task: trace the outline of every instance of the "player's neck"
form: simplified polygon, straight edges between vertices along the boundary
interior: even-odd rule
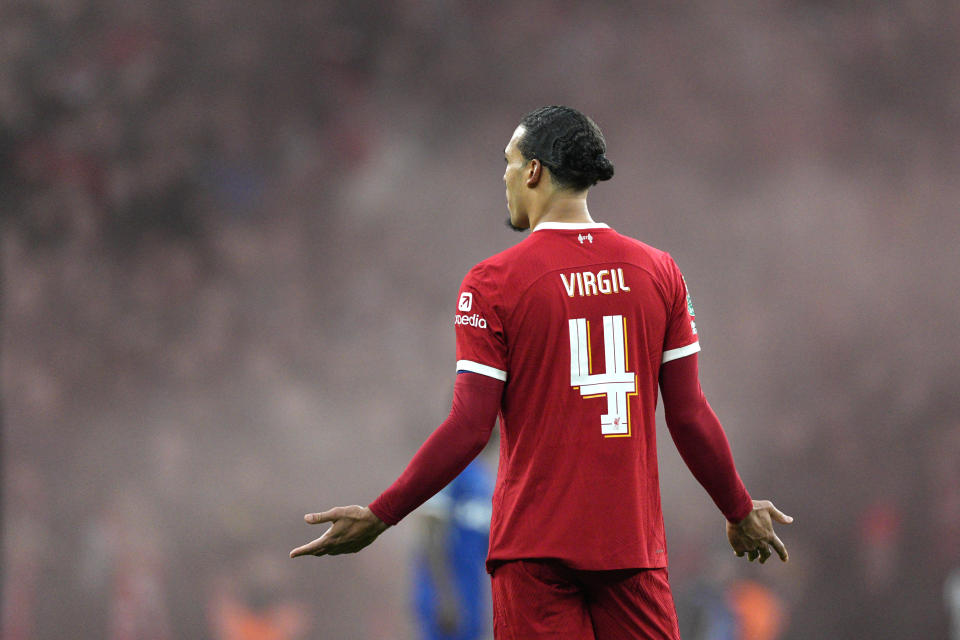
[[[529,218],[531,230],[543,222],[592,223],[593,221],[588,210],[585,193],[568,195],[555,194],[536,212],[531,214]]]

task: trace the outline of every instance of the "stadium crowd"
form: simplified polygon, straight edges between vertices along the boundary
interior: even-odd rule
[[[747,486],[798,518],[782,535],[793,560],[783,567],[740,565],[724,547],[720,516],[684,471],[664,432],[660,452],[673,584],[685,638],[749,639],[945,637],[949,622],[943,586],[960,561],[960,374],[955,333],[960,144],[960,7],[934,0],[840,6],[809,0],[726,10],[707,0],[665,7],[566,2],[263,2],[119,0],[15,0],[0,4],[0,208],[2,212],[3,638],[110,638],[410,638],[401,527],[366,558],[293,567],[286,557],[304,512],[386,486],[441,414],[453,367],[452,299],[467,268],[517,239],[504,229],[499,157],[518,116],[541,103],[568,102],[594,115],[607,134],[618,177],[595,190],[594,217],[670,251],[684,268],[698,309],[705,390],[725,425]]]

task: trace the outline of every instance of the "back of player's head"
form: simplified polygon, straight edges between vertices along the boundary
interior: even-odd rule
[[[523,117],[520,123],[526,130],[517,145],[525,160],[537,159],[550,170],[551,177],[558,187],[579,191],[585,190],[599,181],[609,180],[614,174],[614,166],[605,155],[606,143],[602,133],[594,121],[579,111],[565,106],[548,106],[534,110]]]

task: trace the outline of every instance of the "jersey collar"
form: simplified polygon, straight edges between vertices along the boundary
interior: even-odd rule
[[[610,227],[607,224],[594,222],[590,223],[578,223],[556,222],[542,222],[533,229],[533,232],[544,230],[578,230],[601,229],[607,229]]]

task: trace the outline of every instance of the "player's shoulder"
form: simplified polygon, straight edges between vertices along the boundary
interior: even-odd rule
[[[602,224],[601,228],[592,227],[587,231],[580,231],[577,227],[555,233],[553,229],[545,232],[532,232],[520,242],[483,260],[471,268],[464,279],[464,285],[476,288],[483,288],[507,281],[517,285],[522,281],[534,279],[543,271],[554,269],[558,260],[562,261],[568,243],[572,247],[584,247],[586,243],[598,248],[609,242],[607,255],[611,260],[624,261],[668,279],[680,272],[671,255],[667,252]]]
[[[507,276],[507,272],[512,266],[517,264],[517,260],[524,255],[531,240],[530,235],[524,240],[481,261],[473,266],[467,273],[464,279],[464,284],[479,287],[492,284]]]
[[[663,260],[665,256],[668,256],[667,252],[645,242],[637,238],[611,228],[609,231],[623,246],[641,255],[657,261]]]
[[[514,264],[523,257],[529,255],[531,248],[535,246],[537,238],[536,234],[532,233],[528,233],[521,241],[499,252],[480,262],[477,266],[490,269],[502,268]]]
[[[674,259],[669,252],[617,231],[612,230],[622,244],[631,261],[638,266],[643,267],[660,275],[668,277],[679,269]]]

